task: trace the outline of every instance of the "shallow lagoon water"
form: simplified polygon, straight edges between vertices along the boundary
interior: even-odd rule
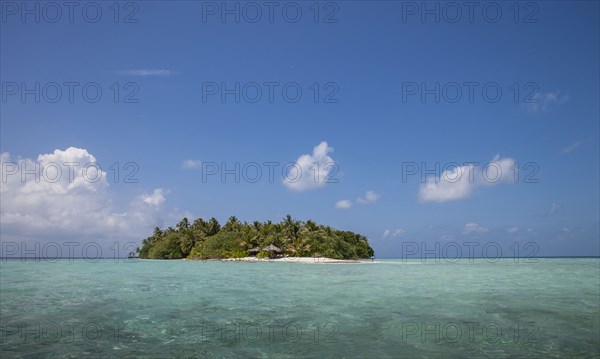
[[[494,262],[482,259],[457,261],[384,260],[362,264],[243,263],[227,262],[128,260],[100,260],[93,262],[82,260],[38,261],[0,260],[0,341],[2,357],[133,357],[298,358],[347,357],[398,358],[519,357],[600,357],[600,259],[546,258],[533,263],[504,259]]]

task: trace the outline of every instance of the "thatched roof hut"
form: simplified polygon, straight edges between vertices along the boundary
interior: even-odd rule
[[[252,248],[247,251],[250,253],[256,253],[260,252],[260,248],[258,246],[253,248]]]
[[[263,248],[263,251],[270,251],[277,252],[281,252],[281,250],[277,247],[272,244],[271,244],[268,246]]]

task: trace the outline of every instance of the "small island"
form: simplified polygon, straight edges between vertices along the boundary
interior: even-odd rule
[[[143,240],[142,247],[138,249],[140,259],[231,259],[251,257],[259,258],[312,257],[351,260],[364,259],[373,257],[374,251],[369,245],[367,237],[353,232],[337,230],[331,227],[318,224],[310,220],[305,222],[293,219],[289,214],[279,223],[255,221],[251,223],[241,222],[233,215],[222,227],[214,217],[207,221],[200,217],[191,223],[184,217],[175,228],[171,227],[164,230],[156,227],[152,236]]]

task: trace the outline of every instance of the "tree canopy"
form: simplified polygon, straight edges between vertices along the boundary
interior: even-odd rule
[[[251,223],[241,222],[233,215],[222,227],[214,217],[207,221],[200,217],[190,224],[187,218],[183,218],[175,228],[170,227],[164,230],[156,226],[151,236],[143,240],[142,246],[139,250],[139,258],[166,259],[179,259],[184,258],[201,259],[239,258],[247,256],[249,249],[257,247],[261,249],[271,244],[281,249],[284,255],[303,257],[319,255],[330,258],[341,259],[351,259],[368,258],[375,255],[365,236],[348,231],[337,230],[331,227],[318,224],[310,220],[305,222],[293,219],[289,214],[279,223],[255,221]],[[259,253],[260,257],[266,253]]]

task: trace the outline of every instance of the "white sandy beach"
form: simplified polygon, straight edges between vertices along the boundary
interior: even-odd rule
[[[286,257],[272,258],[244,257],[242,258],[235,258],[221,259],[221,261],[227,261],[250,262],[284,262],[293,263],[316,264],[356,264],[371,263],[371,261],[366,259],[364,260],[345,260],[335,259],[323,257]]]

